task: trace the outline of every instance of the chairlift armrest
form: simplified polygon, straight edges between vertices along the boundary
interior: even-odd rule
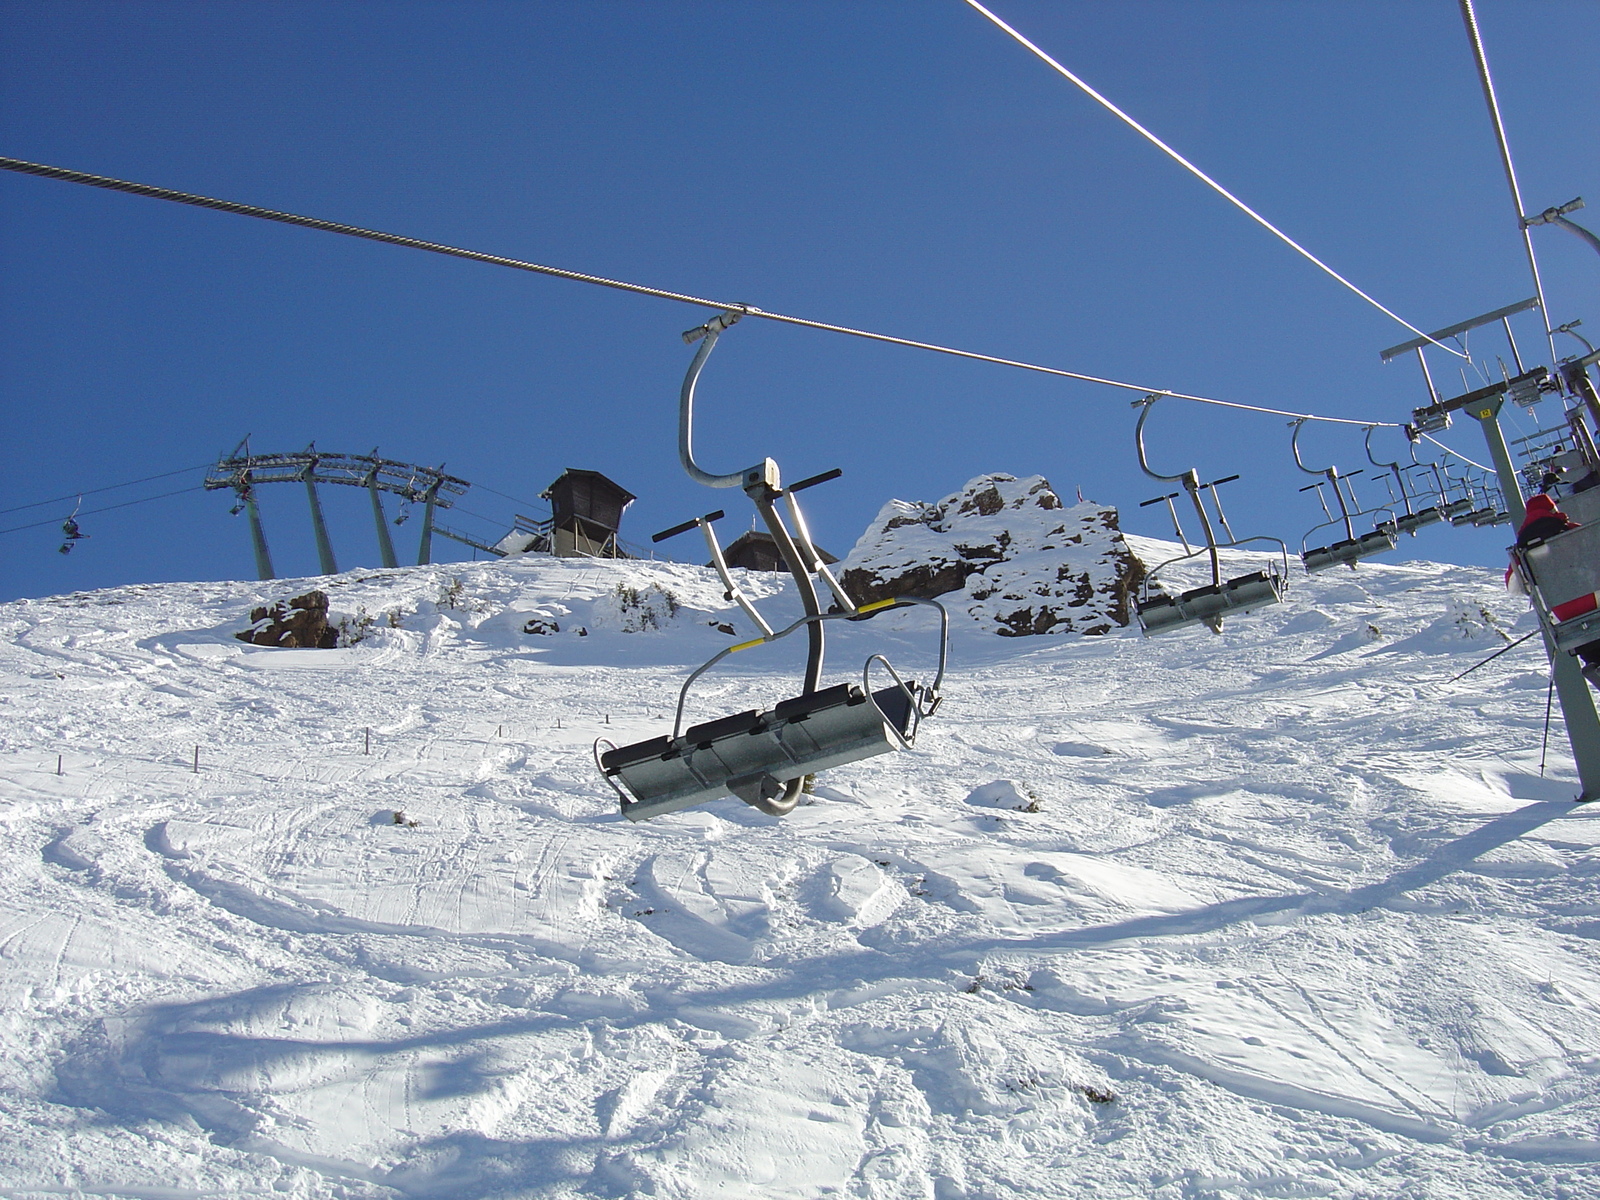
[[[1139,507],[1145,507],[1171,499],[1176,498],[1180,493],[1175,492],[1156,497],[1139,503]]]
[[[1323,485],[1320,482],[1297,489],[1302,493],[1306,491],[1318,489]]]
[[[722,519],[726,514],[722,509],[688,521],[652,535],[651,539],[654,544],[679,535],[706,523],[712,522]]]
[[[785,490],[789,493],[797,492],[840,477],[843,475],[842,469],[836,468],[804,479],[788,486]]]
[[[1201,486],[1207,488],[1215,488],[1223,484],[1239,480],[1242,477],[1238,474],[1234,474],[1229,476],[1212,481]]]

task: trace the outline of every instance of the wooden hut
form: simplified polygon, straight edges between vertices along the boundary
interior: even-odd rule
[[[729,566],[761,571],[784,571],[788,569],[770,532],[764,529],[753,529],[743,534],[728,546],[723,553]],[[835,564],[838,559],[820,547],[816,547],[819,556],[825,564]]]
[[[552,547],[557,557],[629,557],[619,548],[618,537],[623,510],[637,497],[599,472],[568,468],[539,497],[550,502],[552,510]]]

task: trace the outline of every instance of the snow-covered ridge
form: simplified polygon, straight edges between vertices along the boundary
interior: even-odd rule
[[[729,799],[638,827],[622,822],[589,757],[597,735],[621,742],[660,733],[687,670],[747,629],[707,571],[673,564],[523,561],[352,573],[323,580],[132,587],[0,607],[0,1189],[16,1194],[340,1197],[957,1197],[1584,1196],[1600,1192],[1600,967],[1595,924],[1600,828],[1575,791],[1557,726],[1547,779],[1538,774],[1546,676],[1533,642],[1457,683],[1450,678],[1529,628],[1525,606],[1482,569],[1376,564],[1299,581],[1286,604],[1230,623],[1228,634],[1007,639],[958,624],[945,702],[912,751],[829,772],[812,802],[779,821]],[[369,639],[325,652],[247,646],[233,637],[256,604],[322,587],[337,614],[374,616]],[[702,717],[767,703],[793,689],[800,649],[775,645],[736,656],[697,687],[690,709]],[[840,631],[829,679],[885,646],[916,670],[923,613],[892,613]],[[776,614],[792,602],[775,576],[750,576]]]
[[[895,595],[944,597],[955,611],[966,613],[982,628],[1005,636],[1075,633],[1102,635],[1130,623],[1130,599],[1143,575],[1143,567],[1122,539],[1115,509],[1085,502],[1067,509],[1042,475],[1021,479],[1005,474],[980,475],[936,504],[890,500],[853,548],[842,567],[844,585],[861,603]]]

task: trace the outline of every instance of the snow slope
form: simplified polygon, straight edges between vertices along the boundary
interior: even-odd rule
[[[1229,623],[1228,633],[1008,639],[958,626],[945,705],[912,752],[836,770],[791,818],[767,818],[730,799],[635,827],[621,821],[589,758],[592,740],[659,733],[685,672],[744,627],[707,573],[685,565],[527,560],[349,574],[322,581],[338,614],[376,618],[360,645],[329,651],[268,650],[233,640],[252,606],[310,587],[306,581],[135,587],[0,606],[0,1194],[13,1196],[562,1197],[1480,1197],[1600,1195],[1600,828],[1575,791],[1557,720],[1547,779],[1538,774],[1546,673],[1532,643],[1455,684],[1451,677],[1531,625],[1490,571],[1423,564],[1371,565],[1299,582],[1287,605]],[[692,719],[771,702],[792,689],[798,646],[730,659],[690,700]],[[913,672],[932,661],[925,612],[851,626],[831,654],[835,679],[880,647]],[[1129,538],[1148,562],[1164,547]]]

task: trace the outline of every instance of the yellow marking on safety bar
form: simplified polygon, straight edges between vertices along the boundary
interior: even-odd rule
[[[763,637],[761,637],[737,644],[729,648],[729,653],[735,653],[762,644],[767,640]]]
[[[890,598],[861,606],[858,610],[860,614],[864,614],[876,611],[893,606],[899,602],[899,598]]]

